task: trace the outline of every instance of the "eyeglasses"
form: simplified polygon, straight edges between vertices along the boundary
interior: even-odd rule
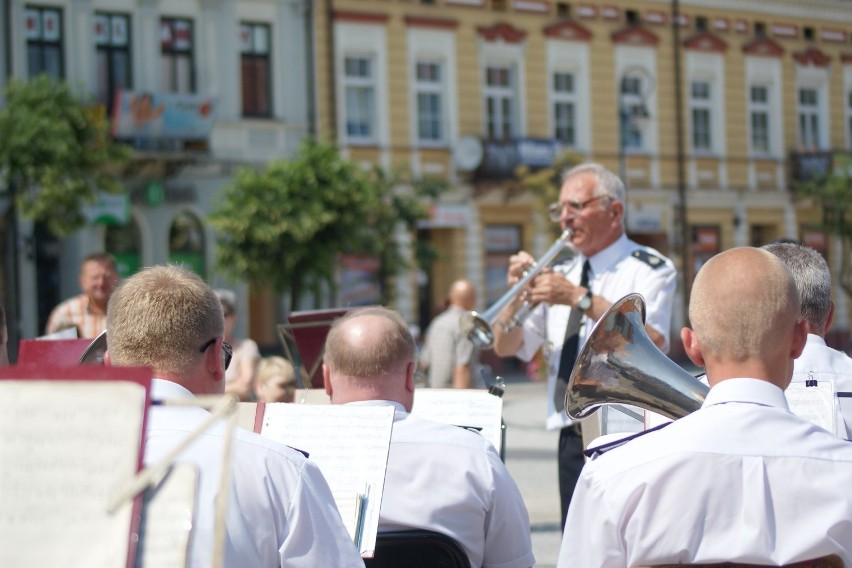
[[[224,367],[226,371],[230,364],[233,355],[233,351],[232,347],[229,343],[222,341],[222,349],[224,356]],[[215,344],[217,338],[215,337],[206,342],[199,348],[199,352],[204,353],[211,345]]]
[[[611,197],[607,195],[600,195],[581,202],[575,201],[555,202],[548,206],[548,214],[552,222],[560,222],[562,212],[566,207],[572,215],[580,213],[589,205],[595,201],[605,198]]]

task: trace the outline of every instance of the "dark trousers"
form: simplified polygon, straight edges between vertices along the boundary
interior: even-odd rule
[[[561,525],[564,530],[569,504],[584,463],[583,446],[582,436],[578,424],[562,428],[560,432],[558,451],[558,474],[561,503]]]

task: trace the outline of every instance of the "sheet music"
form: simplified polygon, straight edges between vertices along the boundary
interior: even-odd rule
[[[800,417],[809,421],[837,435],[845,438],[845,428],[843,433],[838,433],[838,423],[834,381],[824,377],[820,378],[821,373],[808,373],[809,377],[813,376],[816,381],[816,386],[807,386],[806,382],[796,380],[789,385],[785,392],[786,398],[791,411]]]
[[[478,429],[483,436],[492,443],[497,451],[501,451],[502,429],[502,399],[483,390],[467,389],[444,389],[422,388],[415,390],[412,414],[430,420],[460,426],[471,426]]]
[[[187,568],[191,531],[194,524],[196,509],[198,474],[196,465],[188,463],[174,464],[166,476],[156,488],[150,488],[145,491],[137,561],[137,568]]]
[[[394,408],[389,406],[346,406],[275,403],[266,405],[261,435],[307,452],[320,469],[329,484],[346,527],[355,542],[360,542],[361,555],[371,556],[374,551],[394,414]],[[356,529],[363,514],[363,531],[360,536]],[[358,504],[363,501],[363,513],[358,511]]]
[[[132,565],[130,537],[134,501],[126,500],[113,515],[107,512],[108,503],[117,489],[137,473],[145,407],[146,389],[142,385],[125,381],[78,381],[2,380],[0,384],[0,537],[0,566],[20,567],[69,566],[116,568]]]

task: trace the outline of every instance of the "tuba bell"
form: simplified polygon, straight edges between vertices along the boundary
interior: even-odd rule
[[[578,420],[593,414],[601,405],[609,403],[628,404],[658,413],[673,419],[680,418],[700,408],[710,388],[681,368],[658,349],[645,331],[645,303],[642,295],[634,293],[626,296],[612,305],[596,324],[578,356],[568,382],[564,408],[572,419]]]

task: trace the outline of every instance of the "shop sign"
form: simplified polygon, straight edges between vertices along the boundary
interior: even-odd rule
[[[130,204],[129,195],[125,193],[119,194],[115,194],[99,192],[95,202],[84,206],[82,210],[85,217],[91,224],[101,224],[109,226],[117,226],[124,225],[130,220]]]
[[[514,177],[516,168],[520,166],[526,166],[532,169],[538,169],[551,166],[564,150],[563,144],[559,140],[530,138],[520,138],[509,141],[501,142],[494,142],[488,141],[484,143],[484,155],[480,166],[476,173],[478,178],[501,178]]]

